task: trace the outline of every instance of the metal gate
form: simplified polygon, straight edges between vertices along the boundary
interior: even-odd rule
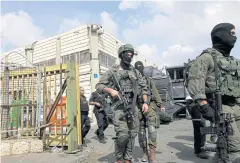
[[[4,68],[1,74],[1,133],[2,139],[36,137],[42,138],[46,146],[68,146],[68,151],[76,150],[81,143],[81,134],[80,103],[78,102],[80,98],[79,91],[79,80],[78,63],[69,63],[67,64],[60,64],[52,66],[40,67],[22,67],[11,64],[4,64],[2,68]]]

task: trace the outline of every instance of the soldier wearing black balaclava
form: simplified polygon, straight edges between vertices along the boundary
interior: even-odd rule
[[[201,119],[203,118],[215,123],[215,114],[214,114],[216,106],[214,102],[214,96],[216,91],[217,85],[220,90],[222,101],[222,108],[224,113],[229,113],[233,117],[231,120],[231,129],[228,129],[233,131],[233,135],[229,135],[227,141],[229,153],[226,158],[227,162],[233,161],[231,162],[237,163],[237,158],[239,161],[240,153],[240,72],[240,61],[236,59],[230,55],[231,51],[234,46],[237,39],[235,31],[235,25],[228,23],[220,23],[213,28],[211,34],[212,44],[212,48],[209,48],[203,51],[190,66],[188,74],[186,81],[187,88],[190,94],[196,105],[192,109],[192,116],[194,131],[194,146],[195,154],[199,157],[204,159],[208,158],[208,153],[203,150],[205,139],[205,135],[201,135],[200,129],[203,125]],[[222,155],[217,152],[213,162],[221,162],[220,160]],[[217,144],[220,139],[218,136]],[[217,76],[215,73],[216,70]]]
[[[144,66],[142,62],[138,60],[135,64],[135,68],[139,71],[146,80],[149,88],[149,103],[150,107],[149,108],[149,112],[145,115],[140,112],[139,113],[140,124],[138,136],[140,148],[141,147],[143,151],[142,163],[147,161],[147,154],[148,150],[147,149],[147,144],[149,147],[150,153],[150,159],[152,163],[156,163],[156,157],[157,137],[157,130],[156,132],[157,120],[156,122],[157,117],[156,112],[158,112],[158,110],[165,110],[165,109],[162,105],[162,101],[157,89],[152,78],[152,75],[148,75],[153,73],[152,72],[148,73],[144,71]],[[139,100],[138,102],[138,106],[139,108],[143,104],[143,100]],[[146,134],[145,129],[146,127],[148,131],[148,141],[146,138]],[[148,142],[148,144],[146,143],[146,139]]]

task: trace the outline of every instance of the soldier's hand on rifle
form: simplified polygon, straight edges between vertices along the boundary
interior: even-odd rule
[[[118,97],[119,99],[118,95],[118,91],[114,90],[113,88],[110,92],[111,96],[115,98]]]
[[[215,121],[215,113],[213,112],[215,112],[213,108],[208,104],[205,104],[199,107],[202,109],[200,110],[202,114],[203,118],[204,118],[212,122],[213,124]]]
[[[160,109],[162,112],[165,112],[165,107],[161,106]]]
[[[101,104],[96,102],[95,105],[99,107],[103,107],[102,106]]]
[[[148,112],[149,109],[148,104],[144,103],[142,106],[142,111],[144,114]]]

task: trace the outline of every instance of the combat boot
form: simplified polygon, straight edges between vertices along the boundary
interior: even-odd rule
[[[209,156],[209,152],[205,151],[200,151],[202,152],[196,153],[197,157],[198,157],[202,159],[207,159],[211,156]]]
[[[151,145],[150,146],[150,159],[152,163],[156,163],[156,147],[155,147]]]
[[[87,147],[86,141],[83,139],[82,140],[82,147]]]
[[[100,138],[102,139],[99,139],[99,142],[103,144],[106,144],[106,142],[104,138]]]
[[[143,156],[141,161],[143,162],[147,162],[147,151],[148,153],[147,148],[142,148],[143,150]]]

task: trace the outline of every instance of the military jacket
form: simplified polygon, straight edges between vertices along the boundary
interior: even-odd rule
[[[145,77],[147,81],[148,82],[149,82],[150,87],[149,92],[150,90],[150,94],[151,102],[153,102],[157,107],[161,107],[162,103],[162,101],[157,89],[154,82],[152,78],[148,77]]]
[[[221,53],[214,49],[210,48],[206,50],[205,50],[194,62],[189,70],[188,85],[188,90],[193,100],[200,99],[206,99],[206,93],[211,93],[215,92],[216,88],[216,83],[217,81],[222,95],[230,96],[234,97],[238,99],[240,96],[240,64],[239,60],[235,59],[232,57],[224,57]],[[215,72],[214,63],[218,64],[217,65],[217,73],[216,75]],[[214,57],[216,58],[215,62],[214,61]],[[216,76],[217,74],[217,79],[216,80]]]
[[[81,95],[80,100],[80,109],[81,111],[85,111],[88,112],[89,111],[89,107],[88,102],[86,98],[86,97]]]

